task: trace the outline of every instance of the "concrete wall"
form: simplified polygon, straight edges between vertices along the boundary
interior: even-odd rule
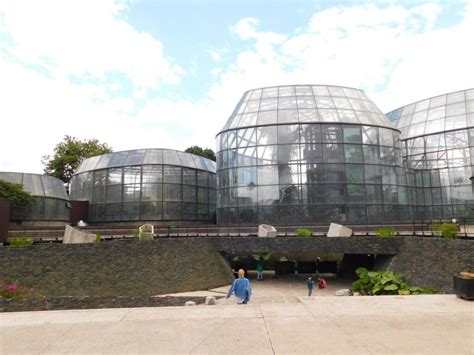
[[[231,271],[223,258],[206,241],[191,240],[163,239],[151,241],[112,241],[99,244],[43,244],[20,248],[8,247],[0,247],[0,278],[17,280],[26,287],[33,287],[48,296],[73,296],[78,297],[90,295],[99,296],[149,296],[158,294],[205,289],[230,284],[234,278]]]

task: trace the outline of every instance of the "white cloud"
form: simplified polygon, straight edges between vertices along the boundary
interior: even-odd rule
[[[44,1],[20,1],[3,2],[0,8],[4,15],[4,27],[7,28],[15,45],[0,47],[21,63],[41,66],[55,78],[73,75],[80,77],[91,77],[103,80],[107,74],[115,72],[126,74],[138,88],[156,88],[160,83],[171,84],[178,84],[184,70],[165,57],[162,43],[147,33],[138,31],[131,27],[121,16],[126,4],[108,0],[94,1],[90,0],[80,1],[49,0]]]
[[[472,68],[474,53],[470,47],[474,30],[473,1],[465,9],[462,22],[443,28],[436,28],[435,25],[443,9],[443,4],[427,4],[406,8],[395,4],[378,8],[375,4],[333,7],[314,14],[306,28],[289,37],[257,30],[258,20],[250,18],[243,19],[231,28],[242,38],[255,40],[253,49],[240,53],[234,63],[222,72],[217,90],[243,91],[255,87],[295,83],[315,83],[351,86],[364,89],[382,110],[387,111],[415,100],[451,91],[472,87],[474,72]]]

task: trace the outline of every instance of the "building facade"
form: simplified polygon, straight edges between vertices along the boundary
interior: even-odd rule
[[[70,196],[72,200],[89,200],[89,222],[132,221],[199,221],[208,223],[215,220],[215,184],[215,163],[208,159],[198,156],[173,150],[161,149],[142,149],[129,151],[115,152],[86,159],[80,166],[72,179]]]

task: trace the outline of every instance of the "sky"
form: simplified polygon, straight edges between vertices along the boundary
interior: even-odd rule
[[[54,147],[67,135],[81,139],[97,139],[108,144],[115,151],[144,148],[165,148],[183,150],[192,145],[216,150],[215,138],[245,91],[257,87],[291,84],[323,84],[348,86],[363,89],[382,111],[387,112],[409,103],[440,94],[474,87],[474,0],[414,1],[219,0],[41,0],[0,0],[0,171],[43,173],[42,156],[54,154]]]

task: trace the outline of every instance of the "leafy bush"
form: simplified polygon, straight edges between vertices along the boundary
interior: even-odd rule
[[[376,235],[380,237],[393,237],[396,235],[397,231],[394,227],[384,227],[377,230],[376,231]]]
[[[459,229],[459,225],[454,223],[443,223],[441,226],[441,231],[440,229],[443,238],[449,239],[453,239],[457,238],[457,233]]]
[[[258,254],[253,255],[254,260],[259,261],[268,261],[270,258],[272,254],[267,252],[268,253]]]
[[[96,236],[95,242],[96,244],[100,244],[102,242],[102,238],[101,234],[97,233]]]
[[[363,295],[403,295],[430,294],[435,293],[434,291],[417,287],[410,287],[400,275],[397,275],[390,271],[381,271],[377,272],[373,271],[369,271],[365,268],[360,267],[355,271],[359,279],[353,283],[351,288],[352,292],[359,292]]]
[[[33,244],[33,240],[31,238],[23,237],[19,237],[15,238],[11,238],[8,240],[10,244],[10,246],[15,247],[22,247],[29,246]]]
[[[299,228],[297,229],[296,230],[296,235],[299,237],[311,237],[312,235],[312,234],[311,230],[303,228]]]
[[[36,203],[36,198],[28,192],[23,189],[23,185],[9,182],[0,179],[0,198],[5,198],[9,200],[12,207],[23,208],[30,206]]]
[[[29,289],[21,286],[16,280],[8,282],[6,280],[0,279],[0,298],[12,299],[17,298],[21,298],[34,297],[36,294],[35,288]]]
[[[448,239],[456,239],[457,237],[457,233],[459,230],[459,225],[455,223],[445,223],[441,224],[435,224],[431,225],[431,230],[436,232],[440,232],[442,237]]]

